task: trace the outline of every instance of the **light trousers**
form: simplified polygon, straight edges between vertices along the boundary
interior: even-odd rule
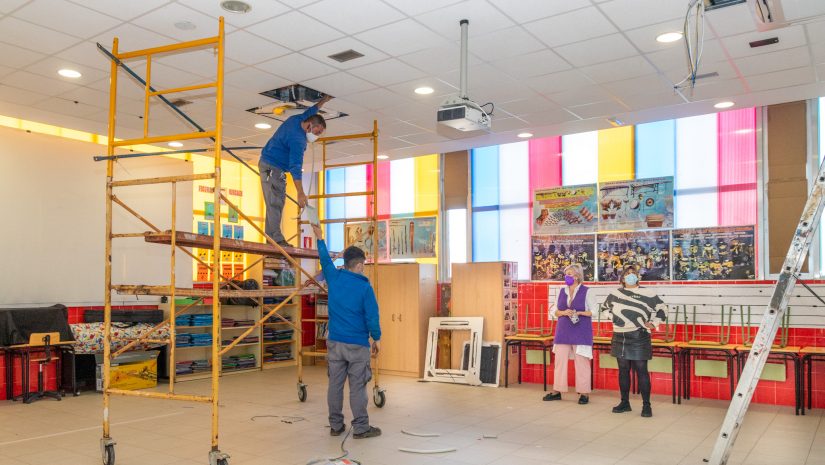
[[[558,392],[568,392],[568,362],[570,358],[570,353],[574,354],[575,385],[577,394],[588,394],[592,391],[591,368],[591,359],[580,355],[576,354],[576,345],[566,344],[555,344],[553,350],[555,355],[554,368],[553,389]]]

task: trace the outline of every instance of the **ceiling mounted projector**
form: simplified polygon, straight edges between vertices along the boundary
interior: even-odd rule
[[[470,22],[466,19],[460,20],[461,36],[460,91],[459,95],[449,97],[442,103],[437,113],[437,123],[465,132],[481,130],[489,131],[491,127],[491,117],[481,106],[469,99],[467,91],[468,66],[467,62],[468,54],[467,44],[468,40],[468,26]]]

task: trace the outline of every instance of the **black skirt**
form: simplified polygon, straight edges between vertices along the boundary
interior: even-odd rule
[[[629,332],[614,332],[611,341],[611,355],[617,358],[622,358],[628,360],[648,360],[652,359],[652,347],[651,336],[649,332],[640,328],[635,331]]]

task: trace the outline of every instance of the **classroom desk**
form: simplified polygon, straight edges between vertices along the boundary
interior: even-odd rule
[[[521,335],[505,336],[505,389],[509,385],[509,361],[510,347],[518,347],[518,383],[521,384],[522,378],[521,356],[523,347],[541,349],[543,354],[543,382],[544,391],[547,391],[547,352],[552,349],[553,336],[525,335]]]

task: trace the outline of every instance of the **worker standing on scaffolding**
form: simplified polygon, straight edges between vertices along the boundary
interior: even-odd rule
[[[286,196],[286,173],[290,172],[297,192],[297,202],[300,209],[307,205],[307,197],[302,184],[302,169],[304,155],[308,142],[314,142],[326,130],[326,123],[323,117],[317,114],[321,107],[332,98],[325,95],[321,100],[301,114],[292,116],[282,123],[263,149],[259,162],[260,177],[266,208],[265,233],[281,246],[290,246],[283,236],[281,229],[281,222]]]
[[[328,285],[329,331],[327,342],[327,360],[329,381],[328,400],[330,430],[331,436],[340,436],[345,430],[343,407],[344,381],[349,380],[349,401],[353,417],[352,424],[353,438],[358,439],[380,436],[382,430],[369,424],[366,386],[371,379],[370,358],[378,356],[381,336],[378,304],[372,287],[367,277],[363,275],[366,258],[364,251],[352,245],[343,251],[344,266],[341,270],[335,267],[327,249],[320,226],[312,223],[312,228],[317,240],[318,253],[323,273]]]

